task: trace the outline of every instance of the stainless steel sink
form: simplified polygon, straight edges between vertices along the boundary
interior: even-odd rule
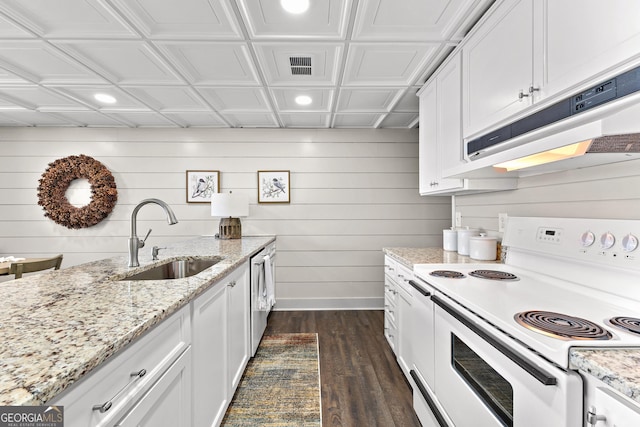
[[[119,280],[125,280],[129,281],[136,280],[168,280],[189,277],[197,274],[221,261],[223,257],[212,257],[210,258],[193,258],[176,260],[159,265],[145,271],[128,276]]]

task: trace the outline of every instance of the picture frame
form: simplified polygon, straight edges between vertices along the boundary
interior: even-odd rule
[[[210,203],[211,199],[211,194],[220,192],[220,172],[216,170],[186,170],[186,199],[187,203]]]
[[[290,175],[290,170],[263,170],[257,172],[258,182],[258,203],[290,203],[291,198]]]

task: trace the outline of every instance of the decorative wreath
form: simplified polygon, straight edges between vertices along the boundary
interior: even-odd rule
[[[38,192],[39,204],[45,209],[45,216],[50,218],[57,223],[71,229],[85,228],[90,227],[98,223],[108,216],[116,204],[117,198],[117,190],[115,180],[110,171],[100,162],[86,155],[64,157],[50,163],[39,181]],[[77,179],[87,179],[91,187],[91,202],[83,207],[74,207],[66,197],[66,193],[72,181]]]

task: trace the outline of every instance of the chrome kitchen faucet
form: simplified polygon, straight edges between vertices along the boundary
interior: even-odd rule
[[[152,203],[156,204],[162,207],[167,215],[167,220],[170,226],[178,223],[174,213],[167,203],[161,200],[153,198],[147,199],[140,202],[134,209],[131,216],[131,234],[128,241],[129,245],[129,254],[128,267],[135,267],[139,266],[138,255],[138,249],[144,247],[145,242],[152,230],[150,228],[143,240],[141,240],[137,237],[136,220],[137,214],[141,207],[147,204]]]

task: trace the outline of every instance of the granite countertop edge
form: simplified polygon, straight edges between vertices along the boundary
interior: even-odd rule
[[[640,366],[640,347],[625,348],[621,347],[615,348],[571,348],[569,358],[569,368],[577,370],[583,375],[589,375],[598,379],[623,395],[634,401],[636,404],[640,404],[640,372],[637,367]]]
[[[414,265],[419,264],[434,264],[447,263],[458,264],[462,263],[466,264],[471,263],[498,263],[501,261],[483,261],[475,260],[467,256],[458,254],[457,252],[447,251],[438,247],[386,247],[382,249],[384,253],[400,263],[408,269],[413,269]]]
[[[0,405],[41,405],[49,401],[168,317],[179,310],[226,276],[265,246],[275,241],[275,236],[249,236],[233,240],[219,240],[210,235],[168,245],[160,253],[159,260],[151,260],[151,254],[139,254],[140,267],[128,268],[126,256],[105,259],[11,281],[0,283],[0,298],[4,298],[3,310],[0,314],[0,336],[5,344],[0,350]],[[121,280],[128,276],[180,258],[203,258],[221,256],[222,260],[199,274],[186,278],[167,281],[133,281]]]

